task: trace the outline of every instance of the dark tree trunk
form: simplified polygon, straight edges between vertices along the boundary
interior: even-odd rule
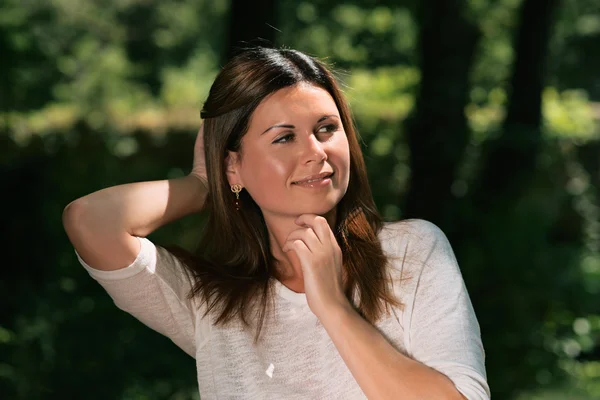
[[[521,7],[519,28],[514,46],[516,57],[509,90],[509,100],[506,117],[499,137],[488,142],[484,149],[483,158],[484,163],[478,187],[478,200],[493,199],[508,205],[505,200],[518,198],[523,190],[529,183],[534,171],[541,141],[542,99],[542,92],[545,81],[546,63],[554,12],[557,8],[559,0],[525,0]]]
[[[410,162],[411,174],[406,202],[403,214],[404,218],[423,218],[439,224],[450,199],[451,189],[457,167],[461,161],[469,136],[464,109],[468,102],[469,86],[469,74],[473,61],[475,48],[480,36],[478,29],[465,17],[465,2],[461,0],[432,0],[419,3],[418,14],[420,22],[419,42],[421,79],[420,89],[417,96],[416,111],[408,122],[408,139],[411,157]]]
[[[274,46],[276,37],[277,2],[273,0],[247,1],[246,0],[232,0],[230,12],[230,26],[229,31],[228,46],[224,61],[228,60],[243,48],[252,45]]]
[[[496,344],[486,349],[490,360],[486,365],[490,374],[489,384],[497,398],[514,398],[519,390],[529,389],[535,380],[535,369],[548,366],[550,373],[560,375],[554,355],[546,350],[543,345],[530,337],[530,333],[541,330],[551,309],[548,297],[554,294],[560,299],[571,298],[568,293],[571,289],[562,285],[562,281],[571,278],[556,265],[572,265],[572,256],[556,249],[579,244],[570,237],[577,235],[580,223],[568,204],[552,197],[552,189],[545,192],[550,197],[542,204],[531,190],[532,185],[540,186],[543,182],[536,170],[538,154],[541,150],[542,92],[545,81],[545,70],[554,11],[558,5],[558,0],[523,0],[519,13],[520,20],[514,42],[515,59],[509,84],[507,114],[497,138],[490,139],[483,145],[478,173],[469,197],[465,199],[459,232],[453,236],[458,243],[467,243],[457,249],[458,257],[470,255],[470,264],[465,266],[473,272],[469,276],[477,279],[477,290],[469,291],[475,304],[488,312],[479,315],[483,342]],[[541,204],[552,205],[561,209],[553,214],[543,214],[538,208]],[[520,368],[523,359],[533,360],[529,368]],[[556,257],[555,265],[549,257]],[[506,354],[506,348],[514,349]],[[536,286],[544,289],[533,290]],[[559,167],[556,172],[562,174]]]

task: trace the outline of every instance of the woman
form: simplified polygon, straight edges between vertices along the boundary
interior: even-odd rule
[[[81,263],[111,296],[117,306],[168,337],[196,360],[201,399],[489,399],[479,327],[451,247],[443,233],[435,225],[419,219],[383,224],[374,205],[360,148],[347,103],[329,70],[322,62],[295,50],[254,48],[235,56],[217,76],[201,114],[204,122],[196,141],[193,171],[184,178],[122,185],[98,191],[68,204],[64,212],[64,226]],[[160,226],[204,208],[210,213],[197,254],[155,246],[145,237]]]

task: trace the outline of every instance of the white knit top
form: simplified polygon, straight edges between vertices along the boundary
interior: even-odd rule
[[[354,379],[322,325],[308,307],[305,294],[294,292],[274,279],[277,293],[272,314],[265,321],[259,343],[254,345],[254,330],[245,330],[237,323],[224,327],[214,327],[212,314],[202,319],[204,309],[197,299],[188,300],[187,296],[192,284],[189,274],[172,254],[145,238],[140,238],[141,250],[131,265],[117,271],[103,271],[91,268],[76,253],[79,260],[93,278],[101,284],[119,308],[129,313],[148,326],[166,336],[196,360],[198,385],[202,400],[233,399],[366,399],[364,394]],[[384,250],[392,259],[390,275],[394,280],[394,291],[405,308],[394,308],[393,312],[375,325],[397,350],[439,371],[449,377],[461,393],[470,400],[490,399],[484,362],[485,357],[478,323],[451,246],[442,231],[433,224],[423,220],[406,220],[386,224],[379,235]]]

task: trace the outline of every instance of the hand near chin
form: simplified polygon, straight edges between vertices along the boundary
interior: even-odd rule
[[[303,273],[305,294],[311,311],[320,319],[324,318],[327,313],[332,311],[339,307],[349,306],[349,302],[344,293],[342,275],[342,252],[325,218],[314,214],[304,214],[296,219],[295,223],[301,227],[289,234],[282,248],[284,252],[294,252],[296,257],[289,257],[293,263],[299,262]]]

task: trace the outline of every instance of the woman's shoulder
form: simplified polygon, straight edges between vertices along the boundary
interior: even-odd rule
[[[404,219],[404,220],[385,222],[379,234],[380,241],[385,241],[405,239],[425,243],[430,243],[440,239],[445,239],[445,235],[441,229],[438,226],[431,222],[423,219]]]
[[[432,260],[432,257],[436,257],[440,252],[446,254],[450,248],[447,237],[441,229],[435,224],[429,221],[422,219],[406,219],[401,221],[385,222],[383,227],[379,234],[379,238],[383,249],[392,259],[401,260],[413,265],[422,266]]]

